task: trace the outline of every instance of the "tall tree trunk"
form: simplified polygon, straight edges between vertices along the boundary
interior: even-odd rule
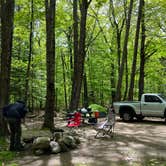
[[[15,0],[1,0],[1,56],[0,75],[0,124],[1,128],[0,132],[0,136],[5,136],[7,133],[7,129],[6,124],[3,118],[2,113],[2,107],[7,104],[8,104],[9,100],[10,82],[11,64],[12,50],[13,30],[14,11]]]
[[[121,100],[121,90],[123,78],[124,69],[124,65],[127,57],[127,49],[129,36],[130,26],[131,17],[133,5],[133,0],[130,0],[130,4],[129,9],[128,16],[126,20],[126,28],[124,42],[122,55],[122,59],[120,68],[120,72],[119,73],[117,87],[116,98],[117,102],[119,100]]]
[[[84,108],[88,108],[89,102],[88,96],[88,92],[87,79],[86,73],[84,72],[83,80],[84,90],[84,97],[83,104]]]
[[[110,104],[114,104],[113,103],[115,100],[115,92],[116,94],[115,90],[116,86],[115,79],[115,71],[114,58],[113,61],[111,63],[111,69],[110,76],[111,90],[111,97],[112,101],[111,99]]]
[[[76,27],[74,27],[74,36],[77,38],[74,38],[74,70],[73,77],[72,90],[71,99],[69,108],[70,110],[74,110],[78,108],[79,104],[81,89],[83,77],[84,67],[85,56],[86,54],[85,48],[86,30],[86,25],[87,13],[88,7],[91,1],[92,0],[89,0],[89,3],[87,0],[83,0],[82,2],[81,0],[80,7],[81,16],[80,23],[80,37],[79,42],[77,46],[75,46],[77,43],[75,40],[78,40],[78,28]],[[77,0],[75,0],[73,4],[73,10],[74,18],[74,22],[76,21],[76,25],[78,25],[78,19],[76,20],[75,19],[77,12],[75,9],[75,5],[77,5]]]
[[[0,49],[1,47],[1,18],[2,16],[1,17],[2,11],[2,7],[1,9],[2,4],[2,0],[0,0]]]
[[[140,26],[142,14],[142,0],[139,0],[139,4],[138,15],[136,29],[135,39],[134,48],[134,52],[132,66],[131,70],[130,83],[128,98],[128,100],[133,100],[134,87],[135,77],[136,70],[137,60],[137,58],[138,44],[139,38]]]
[[[63,78],[64,92],[65,108],[66,111],[68,107],[67,96],[66,82],[66,78],[65,69],[65,61],[63,53],[61,51],[61,58],[62,64]]]
[[[123,99],[123,101],[126,100],[128,91],[128,73],[129,75],[128,70],[128,59],[126,56],[125,69],[125,89]]]
[[[45,0],[46,14],[46,58],[47,76],[47,87],[46,100],[46,104],[44,122],[43,127],[50,128],[50,129],[54,127],[54,120],[55,102],[55,16],[56,0]]]
[[[29,42],[29,53],[28,60],[27,69],[25,83],[25,96],[24,98],[26,104],[27,102],[27,100],[29,96],[29,88],[30,72],[31,63],[33,51],[33,29],[34,13],[34,5],[33,0],[31,0],[31,7],[30,5],[31,11],[30,26]]]
[[[125,16],[123,20],[122,19],[122,23],[120,26],[117,21],[118,19],[116,18],[114,5],[113,0],[110,0],[110,7],[111,15],[110,20],[113,19],[113,23],[111,20],[113,26],[115,26],[116,34],[117,51],[118,67],[118,75],[120,75],[120,71],[121,55],[121,35],[124,25],[126,17],[126,13],[124,11],[125,15]],[[116,99],[116,95],[115,88],[116,90],[115,77],[115,71],[114,62],[112,62],[111,67],[111,83],[113,91],[112,89],[111,93],[112,99],[112,105],[113,103]],[[124,1],[124,10],[127,8],[125,8],[126,6],[126,1]]]
[[[146,1],[142,0],[142,12],[141,27],[141,31],[142,29],[141,36],[141,43],[140,58],[140,69],[139,84],[139,94],[138,98],[140,101],[141,97],[141,96],[144,92],[144,84],[145,70],[144,72],[145,64],[145,41],[146,37],[145,32],[146,31],[145,24],[145,10],[144,12],[145,8],[145,2]]]
[[[111,12],[110,21],[113,17],[113,21],[112,23],[114,27],[115,25],[116,35],[117,50],[118,64],[118,74],[120,73],[120,69],[121,55],[121,35],[124,25],[126,17],[126,15],[122,21],[122,25],[121,23],[120,28],[118,23],[117,20],[118,20],[115,15],[115,10],[113,2],[113,0],[110,0],[110,10]],[[124,6],[126,6],[126,2],[124,0]],[[124,9],[125,11],[125,8]]]
[[[102,105],[104,105],[104,101],[103,98],[104,100],[103,89],[103,80],[101,80],[100,85],[100,90],[99,97],[101,106]]]
[[[67,30],[65,31],[64,32],[66,36],[67,40],[68,50],[69,57],[70,67],[70,72],[71,82],[72,82],[73,68],[73,55],[72,42],[72,38],[73,34],[72,31],[73,31],[72,27],[69,26]],[[78,41],[77,42],[78,44]]]
[[[72,78],[72,86],[71,97],[69,106],[69,110],[73,110],[77,108],[77,105],[75,103],[78,101],[75,101],[76,91],[77,91],[75,87],[77,86],[75,82],[74,77],[76,77],[77,73],[77,69],[78,67],[77,65],[78,61],[77,63],[78,51],[78,12],[77,14],[78,10],[77,12],[78,8],[78,2],[79,1],[75,0],[73,2],[73,22],[74,20],[73,26],[74,34],[73,38],[74,46],[74,66]]]

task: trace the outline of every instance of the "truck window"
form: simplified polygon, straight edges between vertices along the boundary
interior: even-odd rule
[[[157,96],[147,95],[145,97],[145,102],[156,102],[161,103],[161,101]]]
[[[164,100],[166,101],[166,96],[162,94],[158,95]]]

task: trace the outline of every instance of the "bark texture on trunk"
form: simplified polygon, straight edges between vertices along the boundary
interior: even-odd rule
[[[0,132],[0,136],[6,136],[8,132],[7,129],[6,124],[2,116],[2,107],[7,104],[9,103],[10,81],[11,66],[12,48],[13,32],[14,8],[15,0],[1,0],[1,52],[0,79],[0,124],[1,128]]]
[[[82,84],[84,69],[84,64],[86,53],[85,48],[86,30],[86,25],[87,13],[88,7],[91,1],[84,0],[80,2],[80,11],[81,15],[80,22],[80,27],[79,42],[77,42],[78,40],[78,28],[77,9],[77,0],[75,0],[73,4],[74,26],[74,48],[74,69],[72,85],[72,90],[71,99],[69,107],[70,110],[75,110],[78,108],[80,99],[80,96]]]
[[[43,127],[50,128],[54,128],[54,124],[55,98],[55,16],[56,0],[45,0],[46,14],[46,58],[47,76],[47,85],[46,102],[45,115]]]
[[[143,5],[142,1],[144,0],[139,0],[139,4],[138,15],[136,29],[135,39],[134,48],[133,60],[132,65],[131,72],[130,81],[129,92],[128,96],[128,100],[133,100],[134,94],[134,90],[135,76],[136,72],[137,60],[138,44],[139,38],[140,26],[142,14],[142,3]]]
[[[139,84],[139,94],[138,98],[140,101],[141,97],[141,96],[144,92],[144,85],[145,71],[144,72],[145,66],[145,42],[146,38],[145,31],[146,31],[145,26],[145,19],[144,21],[145,15],[144,8],[145,4],[144,0],[143,0],[142,9],[142,13],[141,28],[141,43],[140,58],[140,69]]]
[[[116,96],[116,100],[119,101],[121,100],[121,89],[123,80],[124,68],[127,57],[127,49],[129,36],[130,26],[131,17],[132,13],[133,5],[133,0],[130,0],[130,4],[128,14],[128,16],[126,20],[126,28],[124,42],[123,48],[122,57],[120,68],[120,70],[118,78],[117,89]]]

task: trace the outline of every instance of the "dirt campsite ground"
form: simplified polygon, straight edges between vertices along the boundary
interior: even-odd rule
[[[166,166],[166,125],[163,119],[145,119],[144,121],[140,122],[135,121],[131,123],[124,123],[117,117],[114,134],[113,138],[108,137],[100,138],[94,138],[96,131],[93,125],[86,125],[82,127],[75,129],[79,135],[81,140],[81,143],[78,148],[69,152],[48,155],[36,156],[32,154],[24,152],[21,156],[14,160],[13,162],[18,164],[20,166],[83,166],[126,166],[130,165],[135,166]],[[26,122],[28,127],[32,129],[39,127],[41,124],[41,122],[34,118],[33,120]],[[55,122],[56,126],[67,130],[66,125],[67,122],[61,118],[57,117],[59,118],[55,118]],[[23,135],[28,133],[31,129],[27,129],[23,131]],[[103,121],[103,119],[99,119],[99,121]],[[36,132],[34,130],[34,135]]]

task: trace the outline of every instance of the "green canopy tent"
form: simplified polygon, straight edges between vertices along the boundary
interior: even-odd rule
[[[91,111],[94,112],[99,112],[99,116],[101,117],[106,116],[107,112],[107,108],[104,107],[100,105],[96,104],[91,104],[91,106],[90,104],[88,108],[91,108]]]

